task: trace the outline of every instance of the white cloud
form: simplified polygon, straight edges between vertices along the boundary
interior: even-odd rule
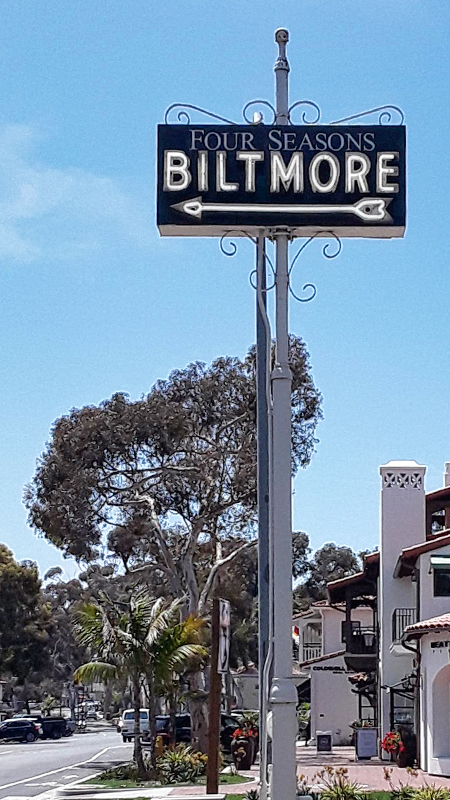
[[[45,258],[71,259],[80,255],[110,249],[118,244],[147,246],[152,238],[153,230],[150,205],[136,192],[132,192],[117,180],[77,168],[60,169],[39,161],[33,152],[38,138],[30,127],[21,125],[0,126],[0,261],[31,262]]]

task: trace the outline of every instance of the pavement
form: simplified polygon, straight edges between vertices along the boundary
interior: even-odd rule
[[[132,755],[132,744],[123,744],[114,727],[94,732],[88,732],[57,740],[40,740],[30,743],[0,742],[0,800],[7,798],[34,797],[44,792],[62,787],[86,777],[90,777],[107,768],[130,759]]]
[[[162,787],[158,789],[108,790],[92,786],[88,789],[82,785],[84,781],[107,768],[132,759],[132,744],[123,744],[115,729],[107,728],[103,729],[99,726],[98,730],[55,741],[38,741],[30,744],[0,743],[0,800],[87,800],[130,800],[134,797],[147,798],[194,799],[206,795],[206,786],[184,787]],[[318,770],[327,765],[334,767],[346,767],[350,781],[355,781],[365,790],[390,790],[385,777],[385,767],[390,768],[392,783],[396,786],[401,782],[417,787],[427,783],[450,788],[450,778],[432,776],[420,771],[414,777],[395,765],[378,759],[367,761],[356,761],[354,747],[336,747],[331,754],[317,754],[315,748],[297,743],[297,774],[305,776],[307,782],[319,788],[321,780],[316,777]],[[219,795],[244,794],[250,789],[258,788],[259,770],[257,763],[250,771],[242,773],[252,779],[244,784],[219,784]]]
[[[414,787],[419,787],[426,783],[450,788],[450,778],[445,778],[438,776],[432,776],[421,770],[417,770],[417,776],[412,776],[395,764],[379,759],[372,759],[368,761],[356,761],[354,747],[334,747],[332,754],[316,753],[315,747],[297,744],[297,775],[304,774],[307,783],[318,785],[321,781],[313,779],[317,771],[327,765],[334,767],[345,767],[348,771],[349,780],[358,782],[364,789],[376,791],[389,791],[390,787],[385,777],[385,767],[389,768],[391,772],[391,781],[396,788],[400,783],[407,783]]]

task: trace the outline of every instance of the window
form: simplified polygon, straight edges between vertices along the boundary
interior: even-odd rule
[[[450,596],[450,556],[448,555],[430,556],[430,569],[433,568],[433,581],[434,597],[446,597]]]
[[[446,597],[450,596],[450,568],[448,569],[434,569],[434,597]]]

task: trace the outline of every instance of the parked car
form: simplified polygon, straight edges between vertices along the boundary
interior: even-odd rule
[[[121,733],[123,742],[130,742],[134,736],[134,729],[135,725],[134,716],[134,709],[127,709],[122,714],[120,722],[117,727],[119,732]],[[149,729],[149,709],[140,709],[140,732],[142,736],[148,735]]]
[[[226,752],[230,752],[233,733],[239,726],[238,720],[227,714],[221,713],[221,722],[220,740],[222,748]],[[176,743],[182,742],[189,743],[191,740],[191,719],[189,713],[177,713],[175,716],[175,737]],[[124,711],[117,725],[117,730],[122,736],[124,742],[131,741],[134,735],[134,711],[131,709]],[[155,719],[156,725],[156,735],[161,737],[164,744],[168,744],[170,740],[170,715],[157,715]],[[148,709],[140,709],[140,729],[141,735],[144,740],[149,736],[149,714]]]
[[[36,723],[41,728],[39,736],[43,739],[59,739],[63,737],[67,737],[72,735],[77,724],[68,720],[63,717],[43,717],[39,714],[22,716],[22,719],[26,719]]]
[[[0,724],[0,739],[16,741],[29,742],[35,741],[42,732],[42,727],[36,722],[30,719],[18,718],[14,718],[5,721]]]
[[[221,720],[220,741],[222,748],[225,752],[230,752],[231,748],[231,743],[234,731],[239,727],[239,722],[228,714],[222,713]],[[176,743],[183,742],[189,743],[191,740],[191,719],[189,713],[180,713],[175,715],[175,737]],[[164,744],[168,744],[170,740],[170,715],[158,715],[156,718],[156,734],[161,736]]]

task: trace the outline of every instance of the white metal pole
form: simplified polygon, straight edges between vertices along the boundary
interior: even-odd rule
[[[274,232],[276,243],[276,358],[272,376],[273,420],[272,469],[273,491],[273,624],[274,638],[273,642],[274,664],[270,696],[272,720],[272,769],[270,793],[272,800],[294,800],[296,795],[296,758],[295,747],[297,728],[296,710],[297,694],[292,675],[292,525],[291,502],[291,385],[292,379],[288,357],[288,231],[281,229]],[[276,87],[276,125],[287,125],[289,121],[288,90],[289,67],[285,51],[289,37],[288,30],[280,28],[276,31],[275,39],[279,47],[279,54],[275,65]]]

